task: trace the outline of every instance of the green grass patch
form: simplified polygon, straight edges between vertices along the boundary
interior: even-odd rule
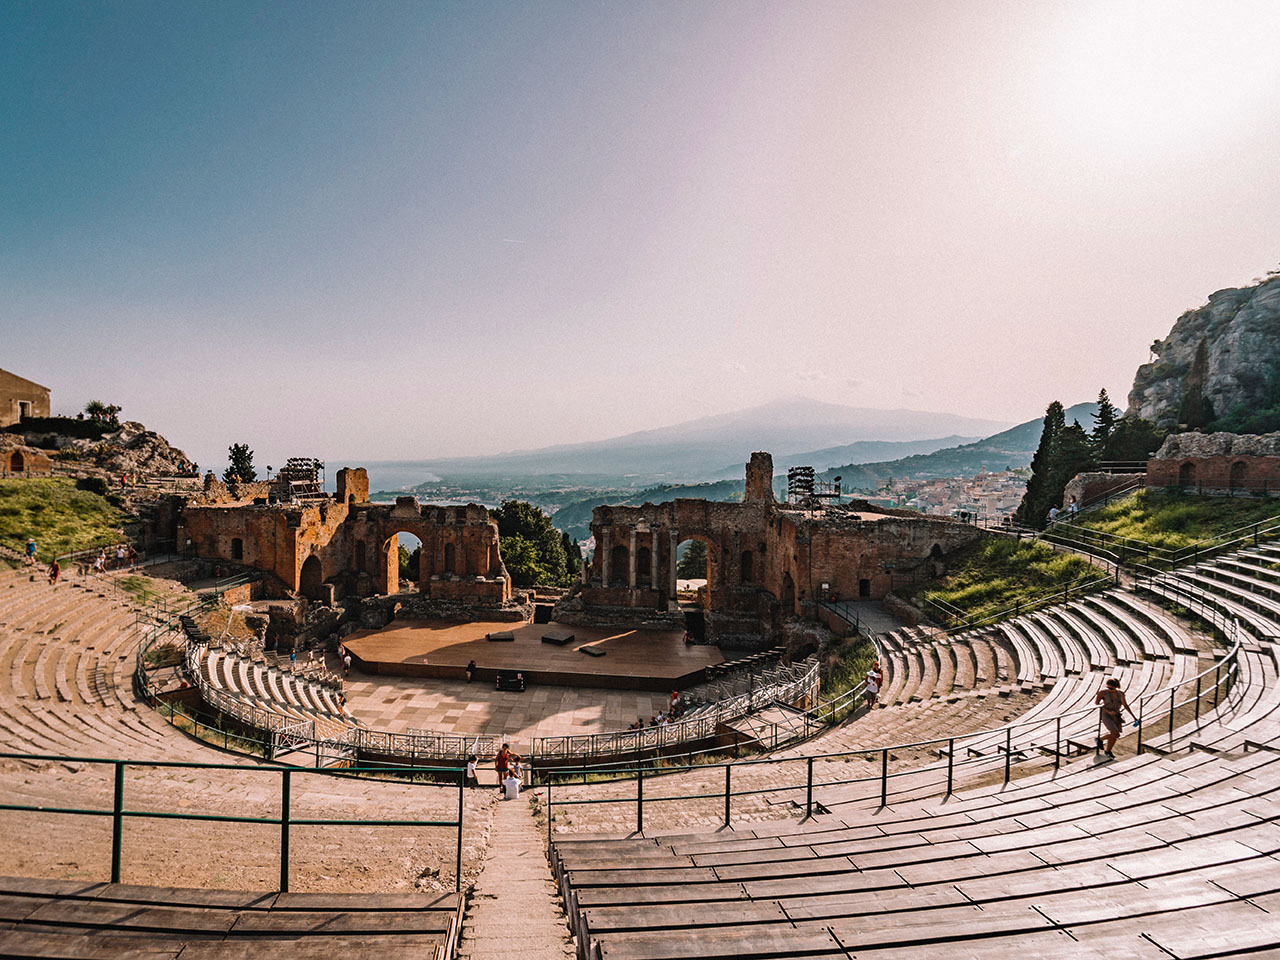
[[[967,621],[978,621],[1011,608],[1038,600],[1072,582],[1106,576],[1104,572],[1078,556],[1055,552],[1045,544],[1029,540],[1021,541],[1005,537],[989,537],[956,552],[947,560],[947,573],[942,577],[916,585],[907,596],[931,616],[940,618],[939,608],[924,602],[927,595],[961,611]]]
[[[823,655],[821,695],[824,700],[831,700],[854,688],[864,680],[867,672],[876,659],[875,647],[869,639],[858,634],[853,634],[842,639]]]
[[[1280,515],[1280,501],[1265,499],[1199,496],[1184,494],[1178,491],[1162,492],[1141,490],[1127,497],[1080,516],[1075,525],[1109,536],[1139,542],[1164,551],[1177,551],[1197,543]],[[1132,559],[1142,561],[1141,555]]]
[[[0,542],[20,550],[28,537],[35,537],[39,557],[46,562],[57,555],[116,542],[121,538],[120,527],[129,518],[116,504],[96,493],[77,488],[75,481],[68,478],[32,478],[28,479],[0,479]]]
[[[144,604],[153,602],[162,598],[162,593],[154,588],[154,581],[147,577],[135,574],[131,574],[116,579],[117,586],[125,592],[133,596],[140,602]]]

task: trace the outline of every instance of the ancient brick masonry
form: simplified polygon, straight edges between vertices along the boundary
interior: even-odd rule
[[[1280,494],[1280,433],[1253,435],[1184,433],[1171,435],[1147,464],[1146,485],[1151,488],[1180,488],[1205,494],[1226,494],[1237,493]]]
[[[340,597],[395,593],[399,587],[397,533],[411,533],[423,542],[418,587],[425,597],[498,607],[511,601],[510,579],[500,557],[497,527],[482,505],[456,506],[421,505],[412,496],[398,497],[394,505],[370,504],[367,472],[362,467],[339,470],[336,494],[297,501],[272,500],[272,484],[225,484],[207,477],[203,495],[184,505],[178,527],[178,546],[200,557],[226,559],[273,574],[277,588],[329,603]]]
[[[817,615],[816,600],[834,594],[847,599],[879,599],[891,590],[895,576],[910,574],[982,535],[971,526],[914,512],[876,509],[857,501],[848,505],[813,511],[775,503],[772,492],[772,460],[768,453],[755,453],[747,467],[746,497],[741,504],[688,499],[637,507],[602,506],[593,511],[592,530],[597,547],[585,581],[578,593],[584,618],[615,616],[621,608],[632,608],[639,622],[653,611],[667,611],[676,599],[676,553],[680,543],[693,538],[707,544],[709,564],[706,604],[709,632],[714,637],[767,633],[779,628],[784,617]]]

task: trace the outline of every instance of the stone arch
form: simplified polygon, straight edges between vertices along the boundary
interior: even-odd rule
[[[870,599],[872,591],[872,583],[870,579],[865,577],[859,579],[858,586],[858,595],[859,599]]]
[[[454,575],[457,573],[456,560],[456,546],[451,542],[444,543],[443,554],[444,574]]]
[[[231,541],[230,549],[231,559],[237,561],[242,561],[244,558],[244,552],[243,539],[235,536]]]
[[[932,560],[940,560],[944,557],[944,552],[940,544],[934,543],[931,548],[929,554],[929,558]]]
[[[424,565],[428,563],[426,559],[426,543],[418,533],[408,529],[399,529],[392,532],[384,544],[382,550],[386,558],[386,594],[399,593],[401,580],[406,578],[418,584],[422,583]],[[406,549],[412,554],[416,548],[417,554],[416,576],[412,567],[407,571],[402,571],[400,567],[399,549],[401,534],[410,537],[418,545],[413,549],[410,544],[406,544]]]
[[[355,541],[353,552],[353,556],[354,568],[356,573],[365,573],[367,570],[367,547],[366,543],[362,538]]]
[[[299,593],[311,600],[323,600],[323,573],[321,563],[318,557],[311,555],[306,559],[302,565],[299,578]]]
[[[624,544],[616,544],[610,551],[610,581],[609,586],[629,586],[629,548]]]
[[[1196,485],[1196,464],[1192,461],[1184,461],[1179,468],[1178,485],[1181,487],[1191,487]]]
[[[14,450],[10,459],[10,471],[16,473],[25,471],[25,459],[21,450]]]
[[[1241,459],[1233,462],[1230,468],[1229,483],[1230,489],[1235,490],[1244,489],[1246,484],[1247,476],[1247,463]]]
[[[751,584],[753,581],[753,554],[751,550],[745,550],[741,552],[740,561],[740,581],[744,584]]]

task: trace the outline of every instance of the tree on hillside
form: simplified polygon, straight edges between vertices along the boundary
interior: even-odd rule
[[[1014,516],[1016,522],[1028,527],[1043,528],[1051,497],[1049,486],[1051,482],[1052,462],[1059,434],[1065,426],[1065,412],[1061,403],[1055,399],[1046,410],[1040,440],[1031,464],[1031,473],[1024,496]]]
[[[679,557],[677,564],[677,577],[681,579],[706,579],[708,574],[708,561],[707,546],[705,542],[700,540],[693,540],[686,549],[683,555]]]
[[[566,572],[571,579],[579,576],[582,564],[582,555],[580,545],[576,539],[571,539],[567,532],[562,532],[561,539],[566,558]]]
[[[1197,347],[1195,356],[1186,376],[1184,392],[1178,414],[1178,422],[1188,430],[1201,430],[1215,419],[1212,404],[1205,395],[1208,375],[1208,355],[1207,338],[1202,337]]]
[[[1066,484],[1079,473],[1092,469],[1096,464],[1096,448],[1081,425],[1077,421],[1062,429],[1059,433],[1052,459],[1051,477],[1048,486],[1050,497],[1050,506],[1061,506],[1063,494]]]
[[[245,444],[232,444],[228,450],[228,466],[223,474],[223,481],[228,482],[253,482],[256,478],[256,470],[253,464],[253,451]]]
[[[1152,422],[1138,417],[1129,417],[1125,416],[1117,421],[1105,445],[1099,452],[1099,459],[1105,461],[1145,461],[1161,446],[1167,434]]]
[[[1280,363],[1276,363],[1268,380],[1265,392],[1256,404],[1240,403],[1223,417],[1213,422],[1210,426],[1210,430],[1237,433],[1268,433],[1280,430]]]
[[[569,571],[563,535],[553,525],[550,518],[543,510],[526,501],[506,500],[496,509],[491,511],[491,515],[498,525],[502,558],[516,586],[533,586],[538,584],[563,585],[569,581]]]
[[[1093,416],[1094,424],[1092,432],[1092,438],[1096,447],[1100,450],[1105,447],[1117,422],[1120,418],[1120,413],[1110,400],[1107,392],[1104,387],[1100,392],[1097,401],[1099,409]]]

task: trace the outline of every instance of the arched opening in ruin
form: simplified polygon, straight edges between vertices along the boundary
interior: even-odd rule
[[[455,544],[450,542],[445,544],[443,550],[443,572],[448,575],[455,575],[458,573],[456,563],[456,551]]]
[[[652,563],[653,555],[650,546],[638,546],[636,556],[636,587],[647,589],[652,586]]]
[[[794,580],[789,571],[784,573],[782,585],[782,591],[779,599],[782,611],[784,615],[791,615],[795,613],[796,599],[796,589]]]
[[[299,591],[305,597],[312,600],[324,600],[322,565],[318,557],[312,555],[305,560],[301,568],[299,582]]]
[[[681,604],[698,606],[707,609],[712,607],[713,588],[716,573],[717,551],[711,542],[701,537],[692,537],[678,543],[676,551],[676,571],[677,589],[676,598]]]
[[[867,599],[871,598],[872,586],[870,578],[860,578],[858,584],[858,593],[859,599]]]
[[[231,540],[230,552],[232,560],[241,561],[244,559],[243,538],[236,537]]]
[[[15,450],[12,455],[10,461],[10,468],[11,472],[24,472],[25,468],[25,460],[22,451]]]
[[[740,563],[740,580],[743,585],[753,583],[753,554],[751,550],[745,550],[741,552]]]
[[[1194,462],[1185,462],[1180,466],[1178,482],[1180,487],[1186,488],[1195,486],[1196,480],[1196,466]]]
[[[387,594],[417,590],[421,580],[422,556],[422,540],[414,534],[406,531],[400,531],[388,539],[384,545],[387,567]]]
[[[1229,481],[1230,489],[1235,490],[1243,489],[1245,487],[1247,474],[1247,464],[1243,461],[1235,461],[1230,468],[1230,479]]]
[[[612,549],[609,556],[610,561],[609,580],[609,586],[626,587],[630,586],[630,557],[629,548],[624,544],[617,544]]]
[[[353,549],[353,562],[355,573],[365,573],[367,570],[367,546],[364,540],[360,539],[355,541]]]

